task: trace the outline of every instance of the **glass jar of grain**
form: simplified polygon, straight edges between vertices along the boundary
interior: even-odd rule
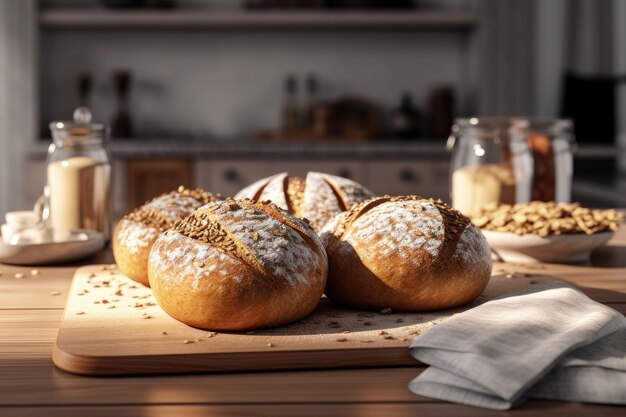
[[[486,203],[497,202],[512,204],[530,201],[532,193],[533,160],[527,139],[529,123],[526,119],[491,117],[481,118],[458,118],[452,128],[447,147],[452,150],[451,175],[451,194],[452,206],[466,215],[471,216],[481,209]]]
[[[74,113],[74,121],[56,121],[49,124],[53,140],[48,149],[47,166],[47,221],[49,226],[53,228],[56,241],[66,240],[74,229],[89,229],[103,233],[106,240],[110,238],[111,214],[110,187],[111,167],[105,146],[109,135],[109,127],[103,124],[91,123],[91,112],[86,107],[78,107]]]

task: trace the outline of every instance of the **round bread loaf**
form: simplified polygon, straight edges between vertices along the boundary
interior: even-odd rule
[[[477,227],[459,212],[450,208],[439,200],[425,199],[415,196],[394,197],[384,196],[368,200],[339,215],[327,224],[321,235],[329,260],[329,276],[325,293],[330,299],[355,307],[371,309],[382,309],[389,308],[401,311],[414,311],[444,309],[467,303],[480,295],[490,279],[492,265],[490,249],[485,238]]]
[[[192,213],[198,208],[220,197],[199,189],[187,189],[181,186],[178,190],[163,194],[151,200],[127,215],[117,224],[113,236],[112,243],[114,258],[120,270],[128,277],[144,285],[149,286],[148,275],[148,256],[153,244],[161,233],[170,228],[176,223]]]
[[[149,257],[149,276],[152,289],[157,301],[164,311],[174,318],[191,326],[213,330],[243,330],[275,326],[292,322],[307,316],[317,305],[325,287],[328,267],[326,254],[319,238],[306,222],[268,202],[237,201],[229,199],[211,203],[201,208],[158,238]]]
[[[234,198],[240,199],[246,198],[256,201],[270,200],[283,209],[290,211],[298,217],[308,219],[313,229],[319,232],[328,221],[338,214],[349,209],[354,205],[366,199],[375,196],[372,192],[363,186],[346,178],[318,172],[308,172],[306,178],[296,177],[291,177],[286,173],[278,174],[258,181],[241,190]]]

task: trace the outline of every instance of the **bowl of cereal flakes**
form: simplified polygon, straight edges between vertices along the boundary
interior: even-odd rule
[[[624,215],[616,210],[605,210],[584,208],[578,203],[534,202],[510,204],[492,203],[487,205],[471,218],[474,224],[480,227],[492,250],[495,259],[507,262],[527,263],[542,262],[552,262],[571,263],[587,261],[593,250],[607,243],[619,228]]]

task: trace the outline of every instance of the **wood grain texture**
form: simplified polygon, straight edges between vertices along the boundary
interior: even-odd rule
[[[285,326],[248,332],[210,332],[190,327],[169,317],[157,304],[150,290],[132,281],[111,267],[94,265],[79,268],[76,272],[53,354],[54,364],[67,371],[85,375],[113,375],[157,373],[208,372],[396,366],[413,366],[417,363],[408,353],[407,348],[414,336],[457,313],[504,294],[510,293],[548,278],[527,273],[516,280],[502,275],[493,276],[486,291],[474,302],[459,308],[427,313],[383,313],[344,308],[324,297],[313,313],[301,321]]]
[[[424,402],[425,398],[410,393],[407,388],[408,382],[420,373],[423,368],[405,368],[340,370],[217,374],[207,375],[167,376],[157,375],[127,378],[98,378],[73,375],[50,366],[17,364],[0,368],[3,377],[0,386],[0,406],[56,405],[71,404],[79,405],[100,404],[118,405],[151,403],[156,404],[267,404],[288,402],[295,403],[374,402]]]
[[[591,416],[620,417],[624,415],[624,407],[541,401],[530,401],[520,408],[504,412],[454,404],[434,402],[422,403],[365,403],[313,404],[306,403],[294,404],[258,405],[260,404],[236,405],[190,405],[110,406],[106,405],[77,407],[29,407],[9,409],[0,409],[0,417],[38,417],[42,415],[50,416],[77,417],[89,416],[93,417],[119,415],[130,417],[141,417],[146,416],[155,417],[180,415],[188,417],[203,416],[241,416],[256,417],[260,416],[289,417],[295,416],[304,417],[348,417],[352,416],[365,417],[394,416],[468,417],[517,416],[522,417],[551,416],[586,417]]]
[[[52,280],[52,269],[56,269],[55,286],[68,289],[75,268],[40,268],[42,274],[37,278],[20,281],[8,275],[9,266],[0,265],[4,275],[0,277],[0,416],[61,416],[86,415],[95,416],[116,414],[133,416],[188,415],[308,415],[473,416],[494,415],[545,416],[568,415],[575,416],[604,415],[611,416],[624,415],[624,408],[554,402],[531,401],[512,411],[498,412],[434,401],[410,394],[406,384],[424,368],[395,368],[190,375],[160,375],[133,377],[100,378],[76,376],[55,368],[50,359],[66,295],[53,296],[42,289],[35,291],[31,286],[43,285],[35,279]],[[524,266],[499,264],[494,267],[510,271],[539,273],[560,278],[581,286],[586,293],[596,299],[613,300],[605,303],[624,314],[626,310],[625,272],[626,264],[626,232],[623,228],[608,245],[593,254],[590,266],[544,265]],[[110,251],[103,251],[92,263],[111,263]],[[54,299],[55,308],[42,310],[39,306]],[[514,276],[511,281],[523,281],[529,278]]]

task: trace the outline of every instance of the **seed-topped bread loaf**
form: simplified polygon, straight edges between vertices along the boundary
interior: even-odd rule
[[[308,172],[306,178],[291,176],[286,173],[277,174],[254,183],[240,191],[234,198],[247,198],[255,201],[264,200],[270,200],[280,207],[293,213],[298,217],[308,219],[315,230],[319,232],[328,221],[336,215],[350,208],[355,204],[374,196],[372,192],[358,183],[342,177],[316,172]]]
[[[148,256],[153,244],[161,233],[172,227],[176,223],[192,213],[198,208],[221,197],[207,192],[201,189],[188,189],[181,186],[178,190],[163,194],[147,202],[124,217],[118,224],[115,229],[112,242],[114,257],[121,271],[130,278],[144,285],[149,285],[147,269]]]
[[[326,295],[336,301],[359,308],[378,309],[390,308],[403,311],[433,310],[447,308],[469,302],[480,295],[489,281],[492,265],[490,249],[481,231],[459,212],[449,207],[439,200],[425,199],[415,196],[388,197],[384,196],[370,199],[337,216],[324,227],[321,237],[327,251],[330,266]]]
[[[299,320],[309,314],[317,304],[325,288],[328,266],[326,253],[317,234],[307,223],[272,203],[229,199],[211,203],[199,209],[157,239],[149,258],[149,277],[152,290],[159,304],[170,316],[191,326],[213,330],[241,330],[275,326]]]

